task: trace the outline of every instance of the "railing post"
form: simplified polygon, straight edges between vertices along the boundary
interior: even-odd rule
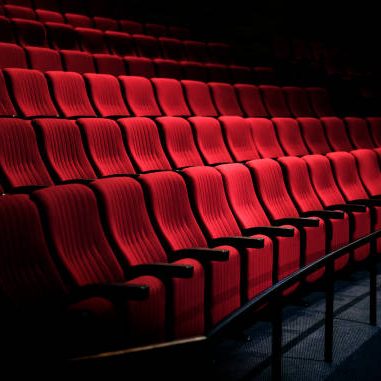
[[[370,325],[377,326],[377,239],[372,239],[370,247],[369,270],[370,291],[369,294],[370,301],[369,312],[369,321]]]
[[[273,307],[272,330],[272,356],[271,360],[272,370],[272,381],[280,381],[282,376],[282,310],[281,299],[278,295],[274,298]]]
[[[332,362],[333,352],[333,321],[334,299],[334,260],[330,260],[326,263],[325,270],[325,326],[325,331],[324,354],[324,360],[329,363]]]

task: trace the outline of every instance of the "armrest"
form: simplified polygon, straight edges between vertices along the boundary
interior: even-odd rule
[[[356,199],[358,200],[349,201],[348,203],[352,205],[353,204],[363,205],[371,207],[374,206],[381,206],[381,200],[375,199]]]
[[[331,210],[335,210],[335,209],[344,211],[345,212],[366,212],[366,208],[364,205],[346,204],[336,204],[328,207],[325,209]]]
[[[262,226],[260,227],[255,227],[251,228],[243,229],[243,233],[246,237],[247,236],[258,234],[262,234],[267,236],[271,238],[280,237],[293,237],[294,235],[294,229],[292,228],[287,227],[269,226]]]
[[[211,240],[211,244],[212,246],[216,246],[227,245],[239,248],[239,249],[252,248],[263,248],[264,246],[264,239],[262,238],[244,237],[239,236],[235,236],[233,237],[224,237],[218,238]]]
[[[146,299],[149,295],[149,287],[146,285],[131,284],[121,283],[115,284],[92,284],[80,287],[75,289],[70,293],[69,298],[72,302],[81,300],[93,297],[103,297],[107,299],[116,300],[114,299],[121,300],[129,299],[132,300],[142,300]]]
[[[318,227],[319,225],[319,220],[315,218],[306,218],[301,217],[297,218],[286,218],[272,221],[274,225],[292,225],[298,228],[309,227]]]
[[[325,210],[319,210],[315,211],[312,211],[306,212],[302,214],[304,217],[308,217],[313,216],[322,218],[333,219],[342,219],[344,218],[344,214],[343,211]]]
[[[134,278],[140,276],[153,276],[157,277],[161,279],[178,278],[191,278],[193,275],[193,266],[189,265],[180,265],[164,263],[156,263],[152,264],[148,264],[133,266],[128,268],[127,273],[129,279]]]
[[[225,261],[229,259],[229,250],[221,250],[210,248],[187,248],[185,249],[177,250],[169,254],[170,260],[173,261],[186,258],[190,258],[198,260],[201,262],[218,261]]]

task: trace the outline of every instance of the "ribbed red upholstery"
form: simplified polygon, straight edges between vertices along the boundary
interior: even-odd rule
[[[353,149],[353,147],[348,137],[344,123],[340,118],[334,117],[324,117],[320,119],[322,123],[323,123],[328,141],[333,150],[336,151],[342,150],[345,151],[349,151]]]
[[[74,27],[77,27],[90,28],[94,25],[92,25],[92,20],[87,16],[82,14],[70,13],[65,13],[65,17],[68,23]]]
[[[95,73],[96,71],[94,61],[92,55],[86,52],[76,51],[65,50],[61,50],[62,61],[65,69],[65,71],[69,71],[83,74],[84,73]]]
[[[245,84],[236,84],[234,86],[237,91],[240,104],[246,116],[251,117],[268,117],[268,113],[264,105],[262,100],[261,95],[257,86]]]
[[[85,117],[96,116],[96,115],[91,105],[86,92],[85,83],[83,78],[80,74],[71,72],[48,72],[46,74],[50,81],[55,100],[62,113],[65,117]]]
[[[313,185],[317,195],[324,206],[326,207],[337,204],[344,204],[345,200],[343,197],[336,184],[328,158],[321,155],[308,155],[303,158],[307,163]],[[349,214],[351,223],[352,233],[351,239],[354,240],[370,233],[371,229],[370,222],[370,214],[369,210],[366,212],[352,212]],[[367,257],[369,253],[369,244],[354,251],[354,258],[357,260],[361,260]]]
[[[56,119],[36,119],[35,122],[41,134],[46,159],[59,182],[80,179],[94,179],[96,176],[86,156],[82,142],[79,128],[74,121],[70,120]]]
[[[122,58],[115,55],[107,54],[94,54],[93,57],[95,61],[97,72],[103,74],[110,74],[114,76],[125,75],[126,73],[125,66],[124,62]]]
[[[270,216],[270,220],[275,220],[289,217],[294,218],[300,216],[288,193],[285,184],[280,165],[276,161],[269,159],[263,159],[261,160],[255,160],[247,163],[253,174],[258,193],[261,198],[266,209]],[[301,249],[305,251],[305,264],[309,263],[321,257],[325,254],[326,243],[325,224],[323,220],[319,219],[319,227],[306,227],[301,230],[305,236],[305,247]],[[323,270],[319,270],[306,278],[312,281],[322,274]]]
[[[188,80],[181,80],[185,95],[191,111],[194,115],[199,116],[208,116],[212,117],[217,116],[217,112],[215,108],[211,97],[210,90],[206,83],[198,81]]]
[[[14,116],[16,115],[16,111],[9,96],[4,77],[2,71],[0,71],[0,115],[1,117],[6,116]]]
[[[276,117],[290,117],[291,115],[286,103],[284,95],[280,87],[271,85],[260,85],[259,87],[265,104],[268,112],[271,116]]]
[[[229,66],[230,70],[233,84],[234,83],[238,83],[236,84],[245,83],[249,83],[253,82],[253,73],[250,67],[246,66],[238,65],[231,65]]]
[[[269,226],[270,222],[261,205],[255,192],[252,178],[249,169],[244,165],[235,163],[233,164],[219,165],[217,168],[223,176],[226,193],[232,211],[238,223],[241,228],[248,228],[264,226]],[[300,254],[300,236],[298,230],[294,230],[294,237],[278,237],[275,239],[277,243],[279,252],[277,274],[277,278],[281,279],[295,271],[299,268]]]
[[[169,59],[155,58],[153,61],[156,71],[156,76],[162,78],[172,78],[180,80],[182,77],[182,69],[180,65],[177,61]]]
[[[208,59],[208,55],[206,43],[200,41],[186,40],[183,43],[185,49],[185,53],[187,58],[189,61],[202,62],[206,62]]]
[[[160,110],[156,102],[151,82],[146,78],[130,76],[120,76],[120,82],[124,91],[125,98],[130,109],[134,115],[139,116],[157,116],[161,115]]]
[[[287,182],[289,191],[300,212],[304,213],[314,211],[323,210],[324,208],[317,196],[313,188],[309,175],[307,164],[302,158],[293,157],[283,157],[278,159],[285,171],[285,178]],[[343,219],[326,219],[325,221],[327,228],[331,229],[332,235],[329,245],[329,251],[332,251],[349,243],[350,236],[349,219],[348,215],[346,213]],[[345,256],[336,261],[335,269],[341,269],[348,263],[349,257]]]
[[[208,72],[208,80],[212,82],[228,82],[228,83],[232,82],[229,67],[223,64],[211,63],[205,63],[205,66]]]
[[[311,104],[315,114],[319,117],[334,116],[335,114],[330,101],[329,95],[326,89],[317,87],[312,87],[306,89],[308,93]]]
[[[48,46],[47,42],[46,33],[45,29],[42,23],[32,20],[27,20],[14,18],[12,21],[15,29],[15,33],[18,41],[21,46],[42,46],[46,47]]]
[[[174,251],[188,248],[207,247],[207,242],[192,212],[184,179],[178,174],[174,172],[157,172],[140,176],[140,178],[146,189],[152,208],[153,213],[159,229],[169,248]],[[215,324],[240,305],[239,284],[240,286],[240,258],[237,250],[231,247],[223,246],[215,249],[225,249],[229,250],[229,260],[224,262],[210,261],[210,287],[209,302],[210,320],[212,324]]]
[[[311,153],[324,154],[331,151],[331,149],[328,144],[325,134],[324,129],[320,120],[316,118],[302,117],[304,118],[297,118],[297,121],[301,130],[305,142]]]
[[[381,118],[377,117],[369,117],[371,118],[367,118],[368,123],[369,123],[371,135],[375,144],[379,147],[381,146]]]
[[[51,22],[46,22],[45,25],[48,34],[48,38],[50,43],[54,49],[59,50],[79,50],[79,44],[76,33],[74,29],[71,25],[59,23]]]
[[[138,182],[130,178],[111,178],[97,181],[92,184],[99,194],[105,208],[105,218],[113,240],[117,248],[130,265],[150,264],[158,262],[168,262],[167,256],[153,229],[146,207],[142,189]],[[172,305],[171,311],[173,322],[173,330],[175,338],[188,337],[202,334],[204,330],[204,272],[200,263],[192,259],[182,259],[171,263],[193,266],[194,270],[192,279],[170,279],[171,289],[169,295],[170,299],[167,303]]]
[[[153,23],[146,23],[144,26],[146,34],[149,35],[157,37],[164,36],[167,34],[167,29],[165,25]]]
[[[155,76],[155,68],[153,62],[150,58],[130,56],[125,56],[124,59],[127,69],[128,74],[131,76],[139,76],[149,78],[151,78]]]
[[[212,165],[226,163],[231,163],[232,159],[225,145],[220,124],[215,118],[207,117],[192,117],[188,119],[193,128],[195,139],[200,152],[204,160],[208,165]]]
[[[183,69],[184,77],[186,79],[206,82],[208,79],[208,75],[207,70],[204,64],[199,62],[193,61],[181,61],[180,63]]]
[[[368,192],[372,196],[377,196],[381,195],[381,174],[380,167],[378,159],[376,152],[370,149],[359,149],[351,152],[356,159],[357,165],[362,182]]]
[[[105,36],[111,53],[122,56],[136,56],[136,50],[134,42],[131,35],[123,32],[111,31],[110,30],[105,32]]]
[[[344,119],[346,123],[348,132],[349,133],[349,137],[356,149],[357,148],[374,148],[374,144],[371,137],[367,122],[365,119],[356,117],[346,117]]]
[[[109,53],[109,51],[102,31],[96,29],[79,27],[75,29],[80,39],[82,48],[85,51],[91,53]]]
[[[25,54],[23,50],[20,46],[14,44],[6,43],[0,43],[0,69],[7,68],[7,67],[12,68],[27,68],[27,64]]]
[[[275,130],[274,126],[271,120],[263,118],[246,118],[246,123],[250,125],[251,131],[257,150],[259,154],[262,158],[276,158],[285,155],[279,143]]]
[[[13,30],[13,26],[9,19],[0,15],[0,31],[1,29],[0,40],[2,42],[12,43],[16,42]]]
[[[9,187],[10,188],[39,185],[52,185],[53,183],[42,160],[37,144],[37,140],[30,121],[15,119],[0,119],[0,142],[1,170]]]
[[[143,33],[143,24],[141,23],[130,20],[119,20],[119,23],[121,30],[132,34],[135,33]]]
[[[273,118],[272,120],[276,128],[279,141],[284,151],[288,155],[293,155],[293,156],[310,154],[303,140],[301,133],[300,128],[296,120],[291,118]]]
[[[113,75],[99,74],[85,74],[84,77],[88,85],[89,94],[99,115],[103,117],[119,117],[128,116],[129,113],[125,104],[123,98],[118,80]]]
[[[108,17],[95,16],[93,19],[95,26],[98,29],[106,31],[107,30],[113,31],[117,31],[119,28],[117,20]]]
[[[163,135],[167,153],[175,168],[203,165],[203,162],[199,153],[197,150],[193,137],[191,127],[188,121],[182,118],[176,117],[159,117],[156,121]]]
[[[155,37],[141,34],[133,34],[133,38],[135,42],[137,48],[137,52],[139,56],[143,57],[152,58],[157,58],[161,56],[159,43]]]
[[[171,169],[171,167],[161,145],[160,138],[157,128],[154,122],[147,118],[138,117],[134,118],[129,118],[119,119],[118,121],[126,137],[126,142],[129,154],[139,172],[142,172],[154,170],[166,170]]]
[[[36,9],[35,12],[39,21],[44,22],[45,22],[66,23],[62,14],[54,11],[43,9]]]
[[[180,82],[174,79],[162,78],[153,78],[152,82],[155,88],[158,101],[161,108],[164,114],[170,116],[189,116],[191,115],[185,100],[182,88]]]
[[[125,149],[121,132],[118,124],[114,121],[108,119],[98,118],[84,118],[77,121],[77,122],[82,129],[84,137],[86,141],[87,149],[92,162],[98,173],[102,176],[107,176],[119,174],[126,174],[135,172]]]
[[[292,115],[295,117],[314,117],[315,115],[309,102],[308,95],[306,91],[302,88],[298,87],[287,86],[289,87],[283,87],[282,90],[286,97],[288,105]]]
[[[57,51],[52,49],[39,47],[26,47],[25,50],[27,54],[30,65],[30,68],[42,71],[47,71],[51,70],[62,71],[63,69],[61,61],[61,57]]]
[[[235,161],[245,161],[260,158],[259,154],[257,150],[253,136],[251,132],[251,127],[249,122],[245,119],[240,117],[230,116],[220,117],[219,119],[226,138],[226,142],[230,152]]]
[[[23,116],[27,117],[50,116],[56,117],[58,113],[53,103],[49,93],[47,82],[43,74],[39,71],[35,70],[20,69],[14,68],[16,69],[5,69],[4,72],[9,80],[15,101]],[[33,93],[33,97],[29,96]]]
[[[204,230],[209,238],[213,239],[221,237],[237,236],[241,236],[241,232],[237,223],[229,207],[224,188],[222,176],[217,169],[210,167],[194,167],[185,169],[184,171],[190,184],[190,193]],[[244,292],[247,299],[250,299],[268,287],[272,285],[273,246],[270,239],[265,238],[265,247],[262,249],[246,249],[242,251],[244,258],[241,263],[243,264],[241,275],[246,281]]]
[[[6,14],[9,18],[18,18],[28,20],[35,20],[36,16],[32,8],[32,7],[21,6],[17,5],[8,5],[8,4],[3,6],[3,8]]]
[[[34,197],[44,212],[49,232],[56,254],[71,277],[75,285],[79,286],[96,283],[125,282],[122,269],[115,257],[107,241],[101,225],[97,203],[95,196],[91,190],[85,186],[78,184],[71,184],[58,187],[53,187],[35,192]],[[136,278],[128,283],[141,284],[148,284],[150,288],[150,294],[148,300],[137,302],[127,302],[127,318],[130,326],[128,330],[135,339],[141,342],[163,339],[164,333],[165,316],[164,312],[165,294],[162,283],[157,279],[145,276]],[[150,319],[153,315],[156,319]]]
[[[209,84],[214,101],[216,107],[220,115],[237,116],[243,116],[242,110],[240,108],[234,87],[226,83],[221,83],[213,82]]]
[[[183,45],[181,41],[175,38],[163,37],[159,37],[158,40],[161,46],[162,51],[163,53],[163,57],[167,58],[168,59],[173,59],[178,61],[186,59],[185,58],[185,54]]]
[[[207,45],[208,52],[209,62],[222,63],[230,63],[231,59],[231,52],[232,48],[231,45],[225,43],[219,42],[208,42]]]

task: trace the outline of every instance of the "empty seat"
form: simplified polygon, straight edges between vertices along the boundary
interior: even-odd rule
[[[103,32],[99,30],[90,28],[83,28],[79,27],[75,29],[79,36],[81,43],[82,49],[87,52],[92,53],[109,53],[109,52],[104,36]]]
[[[220,124],[215,118],[207,117],[192,117],[188,119],[193,128],[196,142],[202,157],[208,165],[213,165],[225,163],[230,163],[233,161],[225,145]]]
[[[207,69],[208,73],[208,80],[211,82],[231,82],[231,79],[229,67],[223,64],[211,63],[205,63],[205,68]]]
[[[325,135],[324,128],[320,120],[316,118],[305,117],[297,118],[297,120],[299,125],[306,144],[309,149],[312,153],[316,153],[325,154],[331,151],[331,149],[329,145]]]
[[[301,235],[301,250],[300,265],[303,266],[318,259],[324,255],[326,251],[326,241],[325,224],[323,220],[319,218],[314,218],[312,222],[307,220],[301,220],[298,212],[287,191],[280,165],[274,160],[266,159],[252,161],[247,164],[252,172],[258,193],[272,222],[279,221],[275,224],[283,224],[294,225],[299,231]],[[308,280],[312,281],[322,274],[323,270],[319,270],[307,277]]]
[[[252,83],[253,81],[253,73],[250,67],[246,66],[238,65],[230,65],[229,67],[230,71],[230,75],[233,83],[241,84],[241,83],[245,84],[246,83]]]
[[[187,58],[189,61],[202,62],[207,62],[208,60],[208,56],[207,47],[206,43],[200,41],[186,40],[183,43],[185,49],[185,53]]]
[[[199,62],[191,61],[181,61],[180,64],[181,65],[183,69],[184,77],[186,79],[206,82],[208,79],[208,75],[207,70],[204,64]]]
[[[161,57],[159,44],[156,38],[152,36],[149,36],[141,34],[133,34],[133,38],[135,42],[137,49],[137,54],[142,57],[153,58]]]
[[[308,166],[311,180],[317,195],[325,208],[345,211],[350,216],[351,230],[351,240],[357,239],[370,233],[371,229],[370,218],[370,212],[365,208],[361,211],[353,205],[346,204],[345,200],[337,186],[334,178],[329,160],[327,157],[320,155],[308,155],[303,157]],[[363,260],[369,255],[369,245],[356,249],[353,256],[355,260]]]
[[[126,76],[121,76],[120,80],[127,104],[135,116],[148,116],[152,117],[161,115],[160,110],[156,102],[151,82],[147,79],[142,77]]]
[[[231,63],[231,58],[232,60],[231,53],[231,45],[225,43],[219,42],[208,42],[207,45],[208,53],[208,57],[210,62],[221,63]]]
[[[30,121],[15,119],[0,119],[0,143],[1,171],[5,180],[5,188],[11,189],[34,186],[48,186],[53,184],[53,183],[42,160],[37,144],[37,139]]]
[[[197,150],[192,134],[192,130],[188,121],[182,118],[176,117],[158,117],[156,121],[163,136],[168,156],[173,164],[173,168],[182,168],[190,166],[194,166],[203,165],[203,162],[199,153]]]
[[[1,72],[0,70],[0,117],[13,117],[16,115],[16,111],[9,96],[2,70]]]
[[[155,88],[158,101],[162,111],[165,115],[172,116],[189,116],[191,115],[185,100],[182,88],[180,82],[174,79],[160,78],[153,78],[152,82]]]
[[[42,138],[44,153],[49,166],[54,174],[55,179],[59,182],[69,181],[83,179],[94,179],[96,176],[86,156],[83,145],[79,128],[74,121],[70,120],[56,119],[36,119],[35,123]]]
[[[36,15],[32,8],[33,7],[29,7],[14,5],[4,5],[3,8],[6,14],[9,18],[18,18],[28,20],[34,20],[36,19]]]
[[[288,105],[293,116],[296,117],[311,117],[315,116],[310,104],[309,103],[308,94],[303,88],[297,87],[287,86],[289,87],[283,87],[282,90],[285,93]]]
[[[193,115],[202,116],[207,116],[212,117],[217,116],[217,112],[215,108],[211,97],[210,90],[206,83],[198,81],[186,80],[182,80],[181,82],[188,104]]]
[[[180,80],[182,77],[182,69],[180,65],[177,61],[169,59],[155,58],[157,59],[153,59],[156,71],[156,75],[157,77],[168,78],[172,78]]]
[[[114,76],[103,74],[85,74],[84,77],[87,81],[89,93],[96,109],[99,115],[103,117],[119,117],[128,116],[129,113],[123,100],[123,98],[118,80]]]
[[[263,158],[275,158],[283,156],[284,152],[279,143],[275,129],[275,128],[271,120],[263,118],[250,118],[246,119],[251,128],[251,133],[255,142],[255,145],[259,154]]]
[[[336,115],[332,107],[331,101],[328,93],[326,89],[317,87],[312,87],[305,90],[307,90],[312,107],[316,115],[320,117],[332,116]]]
[[[62,61],[66,71],[69,71],[79,73],[95,73],[96,71],[94,61],[92,55],[86,52],[76,51],[65,50],[61,50]]]
[[[161,49],[163,53],[163,57],[169,59],[180,61],[185,59],[184,47],[181,41],[177,39],[173,38],[165,37],[159,37],[158,40],[161,46]]]
[[[172,168],[163,150],[160,139],[159,133],[157,127],[153,121],[147,118],[141,117],[136,117],[134,118],[129,118],[119,119],[118,121],[126,137],[126,145],[128,149],[128,153],[139,172],[144,172],[158,170],[168,170]]]
[[[11,85],[11,89],[13,93],[14,101],[21,113],[25,117],[54,117],[58,116],[58,112],[55,107],[51,99],[46,79],[40,71],[14,68],[3,69]],[[34,97],[30,97],[32,93]]]
[[[119,20],[119,24],[122,31],[132,34],[136,34],[143,33],[143,24],[135,21],[129,20]]]
[[[25,49],[31,68],[42,71],[50,71],[48,70],[62,71],[63,69],[61,61],[61,57],[57,51],[52,49],[40,47],[26,47]]]
[[[39,21],[42,22],[49,22],[62,23],[66,23],[62,14],[58,12],[44,9],[36,9],[35,12]]]
[[[340,118],[334,117],[324,117],[320,119],[322,123],[323,123],[328,141],[330,145],[334,151],[338,151],[342,150],[345,151],[349,151],[353,149],[353,147],[348,137],[346,129],[344,122]]]
[[[87,95],[84,79],[80,74],[71,72],[47,72],[47,77],[49,78],[56,103],[64,116],[67,118],[76,117],[91,117],[96,115],[91,105]]]
[[[291,118],[273,118],[272,120],[276,128],[279,141],[286,155],[295,156],[307,155],[309,152],[303,140],[301,133],[300,128],[296,120]]]
[[[89,28],[93,27],[91,18],[87,16],[82,14],[70,13],[65,13],[65,17],[68,23],[74,27],[78,27]]]
[[[260,92],[257,86],[246,84],[236,84],[234,86],[237,91],[240,104],[246,116],[251,117],[268,117],[269,115],[263,103]]]
[[[45,27],[47,31],[49,41],[52,47],[57,50],[79,50],[79,44],[76,33],[74,29],[71,25],[52,22],[45,23]]]
[[[96,68],[98,73],[105,74],[110,74],[114,76],[125,75],[126,73],[125,66],[124,62],[122,58],[115,55],[107,54],[94,54],[93,57],[95,61]]]
[[[291,115],[286,103],[284,96],[280,87],[271,85],[260,85],[259,87],[266,107],[270,115],[274,117],[290,117]]]
[[[243,116],[242,110],[240,108],[234,87],[226,83],[211,82],[209,85],[214,101],[216,107],[220,115],[237,116]]]
[[[251,126],[249,122],[245,119],[240,117],[230,117],[220,117],[219,119],[226,138],[226,142],[230,152],[235,161],[246,161],[255,159],[259,159],[259,154],[257,150],[253,136],[251,132]]]
[[[377,117],[369,117],[371,118],[367,118],[367,120],[369,124],[371,135],[376,146],[380,147],[381,145],[381,118]]]
[[[42,23],[32,20],[16,19],[12,19],[15,29],[16,34],[18,41],[21,46],[38,46],[47,47],[46,31]]]
[[[24,51],[21,47],[15,44],[7,43],[0,43],[0,69],[7,68],[27,68],[27,63]]]
[[[13,31],[13,26],[9,19],[0,15],[0,31],[1,29],[0,37],[0,41],[2,42],[13,43],[16,41],[15,38]]]
[[[122,56],[136,56],[136,50],[134,42],[132,36],[128,34],[123,32],[111,31],[106,31],[105,34],[106,40],[111,53]]]
[[[112,178],[97,181],[92,184],[105,208],[105,220],[110,232],[112,241],[123,261],[132,266],[146,265],[155,266],[156,263],[162,265],[169,262],[168,267],[177,266],[190,266],[193,270],[192,275],[183,277],[162,275],[162,281],[168,284],[168,289],[166,294],[169,314],[168,318],[171,323],[169,327],[169,336],[180,338],[203,334],[205,327],[204,315],[205,311],[204,292],[204,270],[200,262],[185,255],[177,260],[170,260],[158,238],[151,223],[145,202],[142,188],[136,180],[129,178]],[[160,278],[159,266],[156,273]]]
[[[155,76],[155,68],[153,62],[150,58],[130,56],[125,56],[124,61],[126,65],[127,71],[130,76],[138,76],[142,77],[151,78]]]
[[[84,185],[76,184],[71,184],[58,187],[53,187],[35,192],[33,196],[43,213],[51,242],[56,256],[65,269],[72,284],[77,287],[94,284],[117,283],[124,283],[132,277],[127,278],[124,273],[128,274],[127,269],[123,269],[117,260],[107,240],[101,224],[96,198],[93,192]],[[163,285],[158,279],[148,276],[139,276],[126,284],[144,284],[149,286],[149,298],[145,301],[139,301],[123,302],[123,310],[127,312],[125,317],[128,330],[132,342],[143,342],[159,340],[165,338],[165,293]],[[147,318],[154,315],[154,320]]]
[[[82,129],[90,159],[94,165],[98,174],[101,176],[106,176],[135,173],[129,158],[128,157],[125,149],[121,132],[118,124],[114,121],[108,119],[98,118],[80,118],[77,122]]]
[[[95,16],[93,18],[94,23],[96,28],[104,31],[108,30],[113,31],[117,31],[119,28],[117,20],[107,17]]]
[[[147,193],[152,209],[156,224],[168,248],[175,253],[182,250],[192,252],[192,248],[199,248],[201,261],[204,255],[213,255],[209,250],[201,251],[202,247],[208,249],[208,243],[197,222],[192,211],[184,179],[178,174],[174,172],[158,172],[139,176]],[[214,325],[240,305],[240,260],[238,251],[232,247],[226,246],[217,246],[214,250],[229,250],[229,258],[224,261],[206,260],[210,270],[211,279],[208,299],[209,305],[208,323]]]
[[[351,141],[355,148],[374,148],[374,144],[371,137],[367,122],[364,118],[351,117],[344,118],[346,123],[348,132],[349,132],[349,137]]]
[[[153,23],[146,23],[144,26],[145,32],[148,36],[149,35],[157,37],[164,36],[167,34],[167,28],[165,25]]]

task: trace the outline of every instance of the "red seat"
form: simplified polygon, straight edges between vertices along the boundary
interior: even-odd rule
[[[105,32],[106,41],[111,53],[122,56],[136,56],[136,50],[134,42],[131,35],[128,34],[128,33],[113,31],[109,31],[111,30]]]
[[[97,173],[101,176],[106,176],[135,173],[132,165],[128,157],[125,149],[121,132],[117,122],[108,119],[98,118],[80,118],[77,122],[82,129],[87,148],[87,151]]]
[[[375,146],[372,140],[366,119],[355,117],[347,117],[343,119],[345,120],[350,139],[356,148],[374,148]]]
[[[155,68],[153,62],[150,58],[130,56],[125,56],[124,59],[127,69],[128,74],[131,76],[139,76],[149,78],[151,78],[155,76]]]
[[[177,39],[173,38],[165,37],[159,37],[158,40],[161,46],[161,49],[163,53],[163,57],[169,59],[180,61],[185,59],[185,56],[184,47],[181,41]]]
[[[208,73],[208,80],[211,82],[228,82],[228,83],[232,82],[231,74],[228,66],[227,66],[223,64],[211,63],[205,63],[205,68],[207,69]]]
[[[369,117],[371,118],[367,118],[368,123],[369,123],[371,135],[376,146],[380,147],[381,145],[381,118],[377,117]]]
[[[42,22],[50,22],[61,23],[65,23],[64,16],[60,13],[55,11],[43,9],[36,9],[35,12],[39,21]]]
[[[93,57],[95,61],[96,68],[98,73],[105,74],[109,74],[114,76],[125,75],[126,73],[125,64],[122,58],[115,55],[107,54],[94,54]]]
[[[146,23],[144,26],[146,34],[149,35],[157,37],[164,36],[167,34],[167,28],[165,25],[153,23]]]
[[[9,96],[4,77],[2,71],[0,71],[0,116],[3,117],[12,117],[16,116],[16,111]]]
[[[133,34],[134,33],[143,33],[143,24],[135,21],[129,20],[119,20],[119,24],[122,31]]]
[[[306,89],[307,90],[312,107],[315,113],[319,117],[323,117],[334,116],[335,113],[332,107],[331,101],[328,93],[326,89],[317,87],[311,87]]]
[[[264,106],[258,87],[253,85],[243,84],[236,84],[234,86],[237,91],[240,104],[246,116],[251,117],[268,117],[269,115]]]
[[[81,42],[82,49],[87,52],[95,54],[96,53],[109,53],[109,52],[104,35],[104,33],[100,30],[90,28],[80,27],[75,28]]]
[[[60,51],[62,57],[62,61],[66,71],[78,73],[95,73],[96,71],[94,61],[92,55],[86,52],[76,51],[64,50]]]
[[[32,20],[27,20],[14,18],[12,21],[15,29],[15,33],[17,37],[18,43],[22,46],[37,46],[46,47],[48,46],[47,41],[46,35],[46,31],[42,23]]]
[[[9,19],[0,15],[0,31],[1,29],[0,40],[2,42],[11,43],[15,43],[16,41],[13,30],[13,26]]]
[[[97,16],[93,17],[93,20],[96,28],[104,31],[108,30],[112,31],[116,31],[120,28],[119,27],[117,20],[107,17],[106,17]]]
[[[208,53],[208,57],[210,62],[221,63],[231,63],[232,59],[232,49],[231,45],[225,43],[219,42],[208,42],[207,45]]]
[[[65,17],[68,23],[74,27],[92,28],[93,24],[91,18],[87,16],[82,14],[70,13],[65,13]]]
[[[235,116],[244,116],[238,102],[234,87],[226,83],[211,82],[209,85],[214,101],[216,107],[220,115]]]
[[[49,41],[52,47],[57,50],[79,50],[79,44],[76,33],[74,29],[71,25],[58,23],[54,22],[46,22],[45,27],[47,31]]]
[[[61,57],[57,51],[52,49],[40,47],[26,47],[25,49],[31,68],[42,71],[50,71],[48,70],[62,71],[63,69],[61,61]]]
[[[184,77],[186,79],[206,82],[208,79],[208,75],[207,70],[204,64],[199,62],[193,61],[180,61],[180,65],[181,65],[183,69]]]
[[[325,129],[326,134],[328,141],[330,145],[334,151],[338,151],[342,150],[345,151],[349,151],[353,149],[353,147],[348,137],[346,129],[344,123],[340,118],[334,117],[322,117],[321,121]]]
[[[52,90],[56,103],[60,109],[62,114],[67,118],[78,117],[91,117],[96,115],[90,103],[86,90],[84,79],[80,74],[71,72],[48,72],[46,74],[50,81],[52,88]]]
[[[58,11],[60,10],[57,0],[33,0],[34,5],[36,9],[45,9],[49,10]]]
[[[238,65],[230,65],[229,67],[231,75],[230,75],[232,79],[232,82],[238,84],[252,83],[253,81],[253,72],[250,67],[246,66]]]
[[[298,87],[287,86],[289,87],[283,87],[282,90],[286,96],[287,102],[291,112],[294,117],[314,117],[315,115],[309,102],[308,95],[306,91],[302,88]]]
[[[207,47],[206,43],[200,41],[186,40],[183,43],[185,51],[186,56],[189,61],[202,62],[207,62],[208,60],[208,56]]]
[[[153,171],[158,170],[168,170],[172,168],[164,152],[160,141],[160,137],[155,123],[151,119],[140,117],[135,118],[129,118],[119,119],[118,121],[126,138],[126,143],[129,155],[139,172]]]
[[[36,19],[36,15],[32,7],[13,5],[8,4],[3,6],[6,15],[10,18],[16,18],[28,20],[34,20]]]
[[[325,135],[324,128],[320,120],[316,118],[302,117],[304,118],[296,118],[299,125],[306,144],[310,151],[310,152],[318,154],[325,154],[331,151],[329,144]]]
[[[27,68],[27,63],[24,51],[21,47],[15,44],[5,43],[0,43],[0,69],[7,68]]]
[[[137,52],[139,56],[149,58],[157,58],[161,56],[160,49],[160,47],[158,41],[155,37],[141,34],[133,34],[133,38],[135,42],[137,48]]]
[[[285,98],[280,87],[271,85],[260,85],[259,88],[261,92],[264,102],[268,111],[271,116],[276,117],[290,117],[291,114],[287,106]]]
[[[155,66],[156,72],[156,76],[162,78],[171,78],[180,80],[183,76],[182,73],[182,69],[180,65],[176,60],[157,58],[152,60]]]
[[[169,26],[168,29],[168,33],[169,35],[182,40],[189,39],[191,36],[191,32],[189,28],[180,26]]]
[[[191,166],[203,165],[203,162],[194,141],[191,127],[188,121],[182,118],[176,117],[160,117],[156,119],[156,121],[159,127],[165,142],[166,150],[174,168],[181,168]]]

